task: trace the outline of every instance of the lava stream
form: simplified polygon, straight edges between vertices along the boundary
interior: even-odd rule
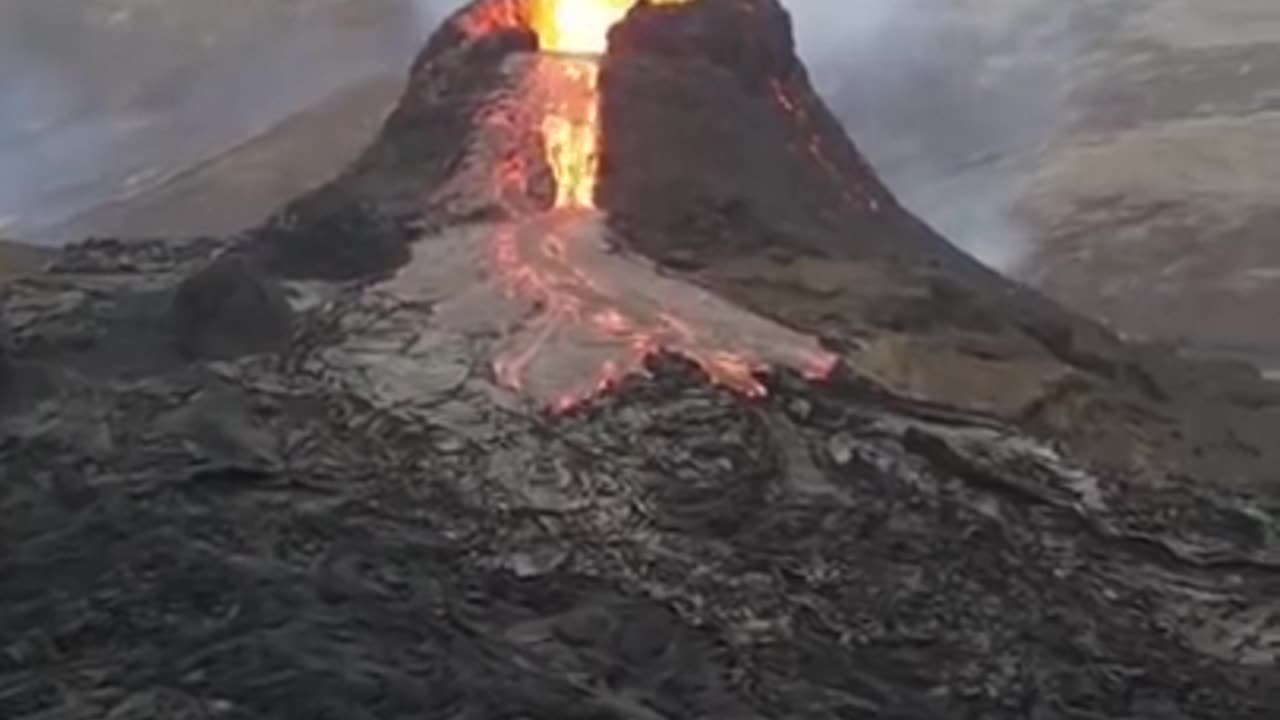
[[[800,368],[813,378],[827,375],[835,360],[811,342],[800,342],[761,318],[743,322],[739,311],[705,293],[647,271],[621,270],[619,261],[599,257],[603,224],[595,200],[601,142],[600,105],[600,54],[606,50],[608,29],[623,18],[636,0],[532,0],[530,26],[537,32],[542,50],[523,86],[520,100],[527,115],[538,117],[544,158],[557,186],[551,211],[502,226],[493,236],[489,259],[507,297],[525,302],[534,310],[513,347],[502,350],[494,361],[495,374],[502,385],[542,395],[527,386],[535,367],[560,377],[554,407],[564,410],[607,388],[627,374],[644,372],[644,359],[663,348],[683,354],[698,364],[713,380],[751,397],[766,393],[756,376],[768,366],[762,355]],[[495,169],[496,187],[511,187],[513,178],[528,170],[521,162],[506,162]],[[541,357],[547,346],[577,347],[576,356],[593,357],[591,370],[578,367],[565,350],[558,359]],[[509,214],[518,218],[529,213],[511,204]],[[676,4],[694,0],[666,0],[654,4]],[[607,352],[590,351],[589,346],[607,347]]]

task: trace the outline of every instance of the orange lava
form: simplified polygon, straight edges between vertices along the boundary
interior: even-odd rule
[[[635,0],[537,0],[534,6],[533,27],[539,38],[541,48],[546,51],[601,54],[607,50],[607,36],[610,28],[625,17]]]
[[[458,18],[459,27],[468,38],[482,37],[503,30],[513,30],[528,27],[530,23],[528,0],[488,0],[470,9]]]
[[[503,226],[494,236],[490,259],[507,295],[527,301],[538,310],[530,341],[495,358],[493,371],[502,385],[523,390],[527,373],[551,338],[567,330],[591,332],[594,338],[625,350],[623,357],[602,361],[592,377],[581,377],[553,403],[556,410],[566,410],[611,386],[631,372],[643,372],[643,360],[664,348],[678,348],[718,383],[754,398],[767,392],[757,377],[767,364],[750,353],[719,346],[681,318],[679,308],[656,307],[619,299],[626,288],[609,287],[575,258],[575,229],[598,210],[595,201],[601,141],[600,104],[600,56],[606,51],[608,30],[625,16],[637,0],[530,0],[524,5],[501,1],[475,23],[502,27],[527,18],[543,52],[526,90],[540,107],[545,159],[556,185],[553,207],[539,223],[535,237],[515,226]],[[834,365],[834,356],[812,352],[801,359],[802,370],[812,378],[826,377]],[[502,187],[529,186],[521,180],[528,168],[514,160],[497,167],[495,181]],[[654,4],[680,4],[696,0],[649,0]]]
[[[539,38],[539,46],[545,52],[590,55],[566,66],[567,76],[556,98],[556,106],[549,109],[542,124],[547,157],[557,184],[556,208],[593,208],[599,156],[600,133],[599,110],[599,56],[607,50],[609,30],[623,19],[637,0],[533,0],[531,26]],[[655,5],[674,5],[687,3],[693,0],[652,0]]]
[[[599,64],[594,58],[561,60],[559,72],[552,70],[549,74],[556,77],[557,86],[551,94],[553,106],[548,108],[541,125],[545,146],[545,156],[556,182],[555,208],[594,208],[600,144]]]

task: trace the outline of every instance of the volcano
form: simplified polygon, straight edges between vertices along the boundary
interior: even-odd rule
[[[1280,709],[1280,509],[1276,489],[1280,391],[1243,365],[1193,363],[1161,348],[1133,345],[982,268],[901,207],[826,110],[796,58],[787,14],[776,0],[605,1],[477,0],[448,19],[422,51],[380,136],[346,172],[241,236],[212,238],[92,239],[66,248],[41,272],[0,286],[0,717],[11,718],[412,718],[473,719],[1014,718],[1272,719]]]
[[[423,106],[402,105],[383,139],[387,156],[399,155],[404,133],[421,132],[428,116],[447,116],[468,135],[445,153],[418,158],[402,184],[413,191],[400,201],[409,207],[426,207],[426,215],[446,229],[419,243],[395,293],[428,292],[434,302],[445,296],[438,315],[453,318],[452,328],[504,338],[493,350],[492,368],[501,383],[547,405],[564,411],[644,367],[644,360],[665,349],[689,357],[714,379],[750,396],[766,392],[754,375],[772,366],[793,367],[814,378],[829,374],[837,359],[811,338],[721,300],[716,294],[665,275],[652,247],[627,240],[628,216],[671,224],[662,214],[705,214],[701,190],[677,206],[664,202],[672,171],[628,155],[658,143],[675,146],[681,139],[634,137],[634,128],[614,125],[611,95],[629,69],[607,60],[609,33],[632,3],[484,3],[453,17],[438,44],[421,58],[411,92],[432,82],[454,82],[475,105],[446,96],[415,98]],[[829,196],[835,188],[845,203],[877,201],[859,197],[825,156],[822,142],[780,76],[770,78],[770,102],[795,117],[806,162],[787,159],[801,181]],[[397,172],[373,160],[334,188],[345,196],[366,177],[394,177]],[[497,46],[500,57],[488,60],[496,76],[487,78],[472,70],[470,55]],[[645,5],[646,12],[691,12],[683,1]],[[632,234],[650,239],[672,234],[655,228],[632,224]],[[422,165],[450,169],[435,179],[422,177]]]

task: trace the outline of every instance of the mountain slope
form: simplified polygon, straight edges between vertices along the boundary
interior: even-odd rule
[[[324,182],[337,169],[350,162],[375,135],[382,118],[401,90],[402,79],[394,76],[376,76],[357,82],[289,117],[269,130],[204,161],[182,169],[174,176],[127,197],[91,207],[39,233],[44,242],[67,242],[94,236],[124,236],[151,237],[190,234],[227,235],[259,224],[282,203]]]
[[[939,4],[925,0],[903,0],[897,3],[859,2],[859,8],[882,10],[861,24],[841,19],[860,15],[834,8],[809,21],[825,54],[811,50],[822,91],[891,185],[913,207],[978,256],[1069,305],[1131,336],[1178,342],[1197,353],[1275,365],[1277,338],[1266,313],[1275,306],[1274,247],[1276,78],[1280,73],[1280,6],[1265,0],[1089,2],[1057,3],[1040,0]]]
[[[1165,0],[1097,12],[1089,27],[1102,41],[1088,60],[1095,71],[1082,73],[1073,103],[1080,117],[1071,134],[1043,159],[1023,208],[1041,230],[1040,248],[1026,269],[1027,276],[1048,291],[1130,332],[1184,340],[1207,352],[1254,361],[1268,368],[1280,364],[1280,344],[1267,313],[1280,300],[1273,270],[1279,262],[1274,244],[1277,130],[1275,79],[1280,70],[1280,10],[1272,3],[1243,0],[1207,4]]]

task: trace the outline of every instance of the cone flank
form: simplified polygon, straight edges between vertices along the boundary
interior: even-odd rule
[[[629,3],[606,0],[478,0],[448,19],[416,62],[401,101],[366,156],[319,194],[385,217],[418,217],[414,224],[444,236],[465,225],[484,222],[484,274],[505,306],[526,308],[522,320],[491,328],[494,376],[503,384],[552,406],[572,404],[629,372],[641,372],[647,356],[662,349],[686,353],[709,375],[749,396],[761,394],[756,373],[782,365],[814,373],[837,362],[816,337],[865,332],[867,322],[896,324],[913,313],[910,298],[940,283],[962,287],[964,322],[1007,323],[1021,321],[985,317],[1006,286],[902,209],[872,171],[813,89],[795,51],[789,16],[776,0],[679,0]],[[874,311],[874,319],[822,308],[832,297],[785,289],[785,303],[776,301],[772,276],[803,264],[834,261],[876,274],[878,287],[920,288],[857,305]],[[378,256],[389,274],[405,261],[428,262],[433,240],[390,230]],[[261,249],[284,274],[328,255],[285,234]],[[289,226],[308,227],[309,197],[283,212]],[[367,276],[370,263],[344,260],[330,275],[358,268]],[[690,293],[654,279],[674,272]],[[625,266],[603,259],[605,251],[623,254]],[[401,242],[414,242],[412,252],[389,252]],[[1035,314],[1039,306],[1030,300],[1017,312]]]

